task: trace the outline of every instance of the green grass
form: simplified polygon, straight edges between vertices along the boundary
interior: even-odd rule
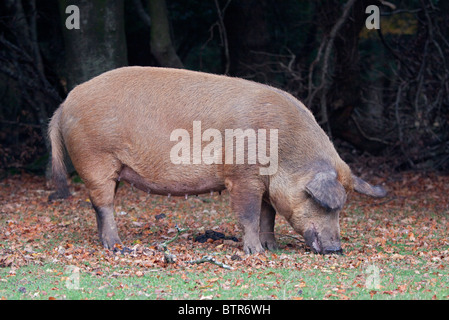
[[[340,267],[339,260],[314,255],[309,258],[311,264],[320,263],[321,269],[299,270],[272,268],[266,268],[262,270],[253,269],[248,271],[236,270],[224,271],[219,267],[207,264],[199,266],[194,265],[181,270],[168,267],[164,269],[146,269],[130,275],[123,275],[124,268],[110,268],[106,262],[99,273],[73,272],[73,267],[56,263],[48,263],[41,265],[29,265],[16,269],[0,268],[0,297],[8,299],[165,299],[348,299],[447,299],[449,295],[449,286],[447,270],[435,269],[420,269],[420,265],[407,267],[400,263],[396,265],[371,264],[353,269]],[[323,268],[323,262],[326,258],[328,263]],[[425,261],[419,262],[424,265]]]
[[[45,193],[18,188],[16,183],[3,184],[12,198],[3,208],[0,217],[0,298],[9,299],[183,299],[350,299],[354,300],[399,299],[449,299],[449,243],[447,239],[449,224],[448,212],[425,208],[415,211],[400,204],[373,208],[364,204],[353,203],[342,213],[340,221],[344,256],[325,256],[310,254],[301,239],[281,217],[277,217],[275,232],[281,251],[260,255],[244,256],[241,243],[226,243],[219,241],[201,244],[194,241],[194,237],[210,229],[241,238],[241,229],[237,227],[235,215],[231,214],[227,197],[210,196],[190,197],[187,201],[182,198],[153,197],[125,187],[116,203],[116,210],[127,213],[116,218],[124,244],[130,247],[136,246],[140,249],[131,255],[116,255],[102,248],[98,241],[95,217],[88,201],[83,185],[76,185],[77,193],[72,200],[47,205]],[[169,245],[169,251],[177,256],[177,263],[167,265],[156,245],[173,238],[175,224],[190,230]],[[219,261],[234,266],[233,271],[208,263],[188,265],[187,261],[200,258],[205,255],[213,255]],[[165,219],[155,220],[155,214],[166,213]],[[73,272],[71,265],[79,267],[79,273]],[[238,254],[243,260],[231,259]],[[205,214],[205,210],[217,212]]]

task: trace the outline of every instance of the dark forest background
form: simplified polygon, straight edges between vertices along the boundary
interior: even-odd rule
[[[23,171],[43,174],[48,163],[49,146],[45,135],[49,118],[74,86],[108,70],[127,65],[160,66],[182,68],[241,77],[268,84],[290,92],[309,107],[325,131],[329,134],[344,158],[362,157],[376,159],[376,167],[395,171],[406,170],[449,171],[449,1],[425,0],[400,0],[380,1],[354,0],[141,0],[78,1],[60,0],[1,0],[0,6],[0,176]],[[381,8],[380,29],[366,29],[365,22],[369,15],[365,11],[366,7],[373,4]],[[72,3],[80,8],[80,29],[67,29],[64,24],[69,15],[65,10]]]

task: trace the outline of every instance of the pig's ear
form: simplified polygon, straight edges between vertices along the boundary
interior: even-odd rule
[[[387,194],[386,190],[383,187],[379,186],[373,186],[368,183],[362,179],[354,175],[352,175],[353,180],[354,184],[354,190],[360,193],[368,195],[373,197],[380,198],[385,197]]]
[[[335,171],[318,172],[311,181],[307,184],[305,188],[307,193],[311,195],[314,200],[323,207],[331,211],[336,210],[342,208],[346,200],[346,192],[344,188],[341,183],[337,179],[337,175]]]

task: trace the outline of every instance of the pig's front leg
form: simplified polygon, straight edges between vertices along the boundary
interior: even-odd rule
[[[276,212],[272,205],[264,201],[262,201],[261,213],[260,218],[260,234],[259,238],[261,243],[264,248],[271,251],[279,249],[278,248],[274,235],[274,231],[275,219]]]

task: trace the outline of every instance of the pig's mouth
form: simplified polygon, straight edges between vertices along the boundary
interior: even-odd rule
[[[343,250],[342,250],[340,245],[323,245],[321,238],[318,233],[318,232],[313,224],[312,227],[307,230],[304,234],[305,241],[307,246],[312,250],[312,252],[319,254],[337,254],[341,255],[343,254]]]

